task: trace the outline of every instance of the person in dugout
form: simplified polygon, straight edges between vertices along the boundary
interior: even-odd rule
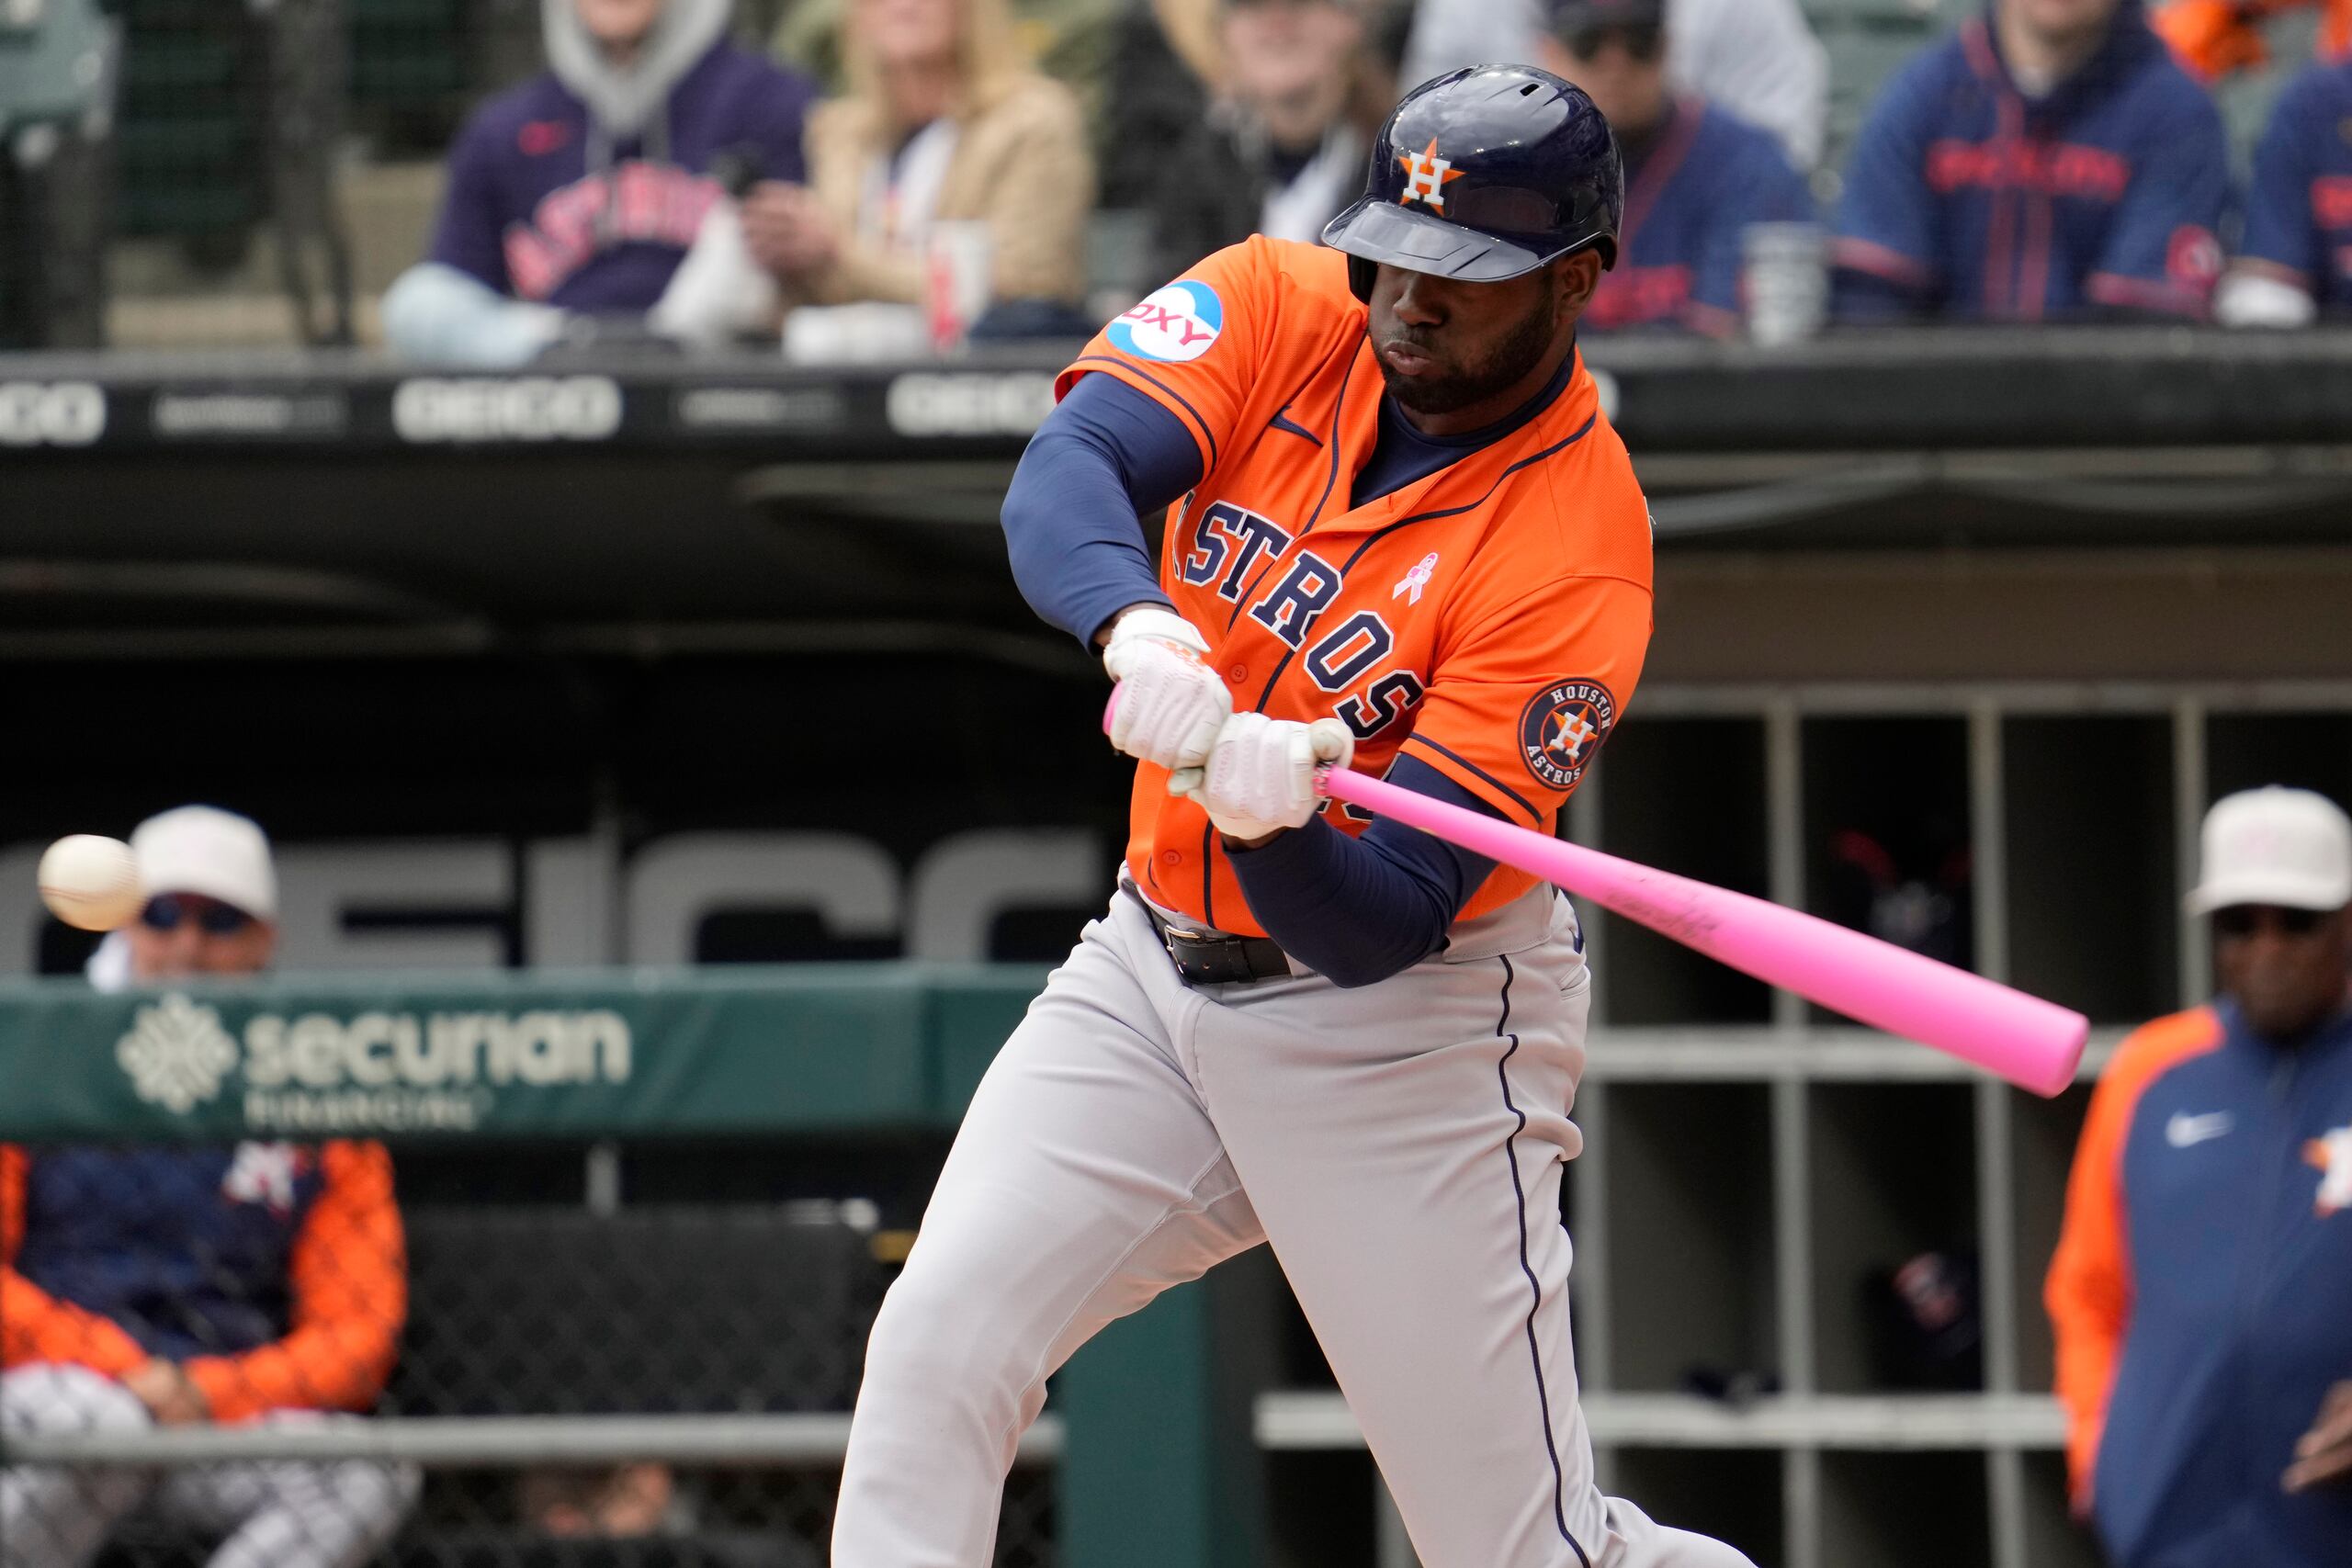
[[[2187,901],[2191,914],[2210,915],[2219,995],[2212,1003],[2147,1024],[2122,1042],[2094,1093],[2068,1187],[2064,1228],[2047,1279],[2075,1503],[2093,1522],[2115,1568],[2340,1568],[2352,1562],[2352,818],[2312,791],[2273,787],[2230,795],[2213,806],[2202,828],[2201,879]]]
[[[1742,324],[1742,237],[1752,224],[1776,221],[1812,222],[1818,218],[1809,190],[1771,136],[1694,95],[1678,98],[1670,87],[1666,0],[1551,0],[1548,30],[1539,41],[1540,63],[1589,93],[1618,136],[1625,169],[1625,203],[1617,267],[1604,276],[1582,322],[1594,330],[1669,326],[1717,336],[1735,335]]]
[[[407,1304],[403,1235],[387,1150],[373,1142],[0,1148],[0,1432],[6,1439],[214,1424],[315,1424],[371,1406],[391,1369]],[[208,1568],[356,1568],[390,1538],[416,1499],[420,1477],[412,1467],[363,1460],[236,1461],[164,1470],[12,1463],[0,1471],[0,1568],[80,1568],[136,1513],[216,1543]],[[186,807],[148,819],[130,840],[147,904],[93,959],[93,979],[104,987],[256,974],[267,966],[275,942],[276,881],[266,840],[251,820],[207,807]]]
[[[2204,318],[2222,264],[2219,231],[2230,197],[2230,167],[2223,122],[2206,91],[2174,59],[2150,28],[2139,0],[1993,0],[1988,9],[1898,70],[1883,89],[1850,153],[1837,220],[1835,317],[1854,323],[1919,318],[1990,321]]]

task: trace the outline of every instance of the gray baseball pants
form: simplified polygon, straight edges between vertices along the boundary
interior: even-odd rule
[[[1041,1411],[1047,1376],[1105,1325],[1261,1241],[1271,1243],[1381,1468],[1425,1568],[1753,1568],[1727,1545],[1662,1527],[1597,1488],[1571,1354],[1566,1287],[1572,1247],[1559,1219],[1561,1166],[1581,1147],[1568,1111],[1581,1067],[1589,982],[1571,908],[1545,887],[1455,931],[1446,952],[1384,982],[1347,991],[1308,973],[1244,985],[1186,987],[1135,900],[1118,895],[1050,979],[978,1088],[904,1270],[876,1318],[848,1450],[832,1545],[834,1568],[986,1568],[1017,1438]]]
[[[0,1471],[0,1568],[76,1568],[91,1560],[125,1517],[143,1506],[174,1528],[225,1538],[209,1561],[209,1568],[355,1568],[391,1537],[416,1499],[421,1479],[413,1467],[365,1461],[238,1462],[156,1470],[17,1465]],[[9,1435],[139,1431],[153,1425],[146,1406],[119,1382],[85,1368],[38,1363],[0,1374],[0,1428]],[[288,1422],[337,1419],[312,1412],[278,1412],[264,1419]]]

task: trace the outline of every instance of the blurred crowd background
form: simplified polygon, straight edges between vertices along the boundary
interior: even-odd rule
[[[0,344],[27,347],[384,344],[413,358],[516,364],[561,343],[783,346],[795,359],[893,358],[988,337],[1080,337],[1206,253],[1256,231],[1308,240],[1360,188],[1371,132],[1404,87],[1483,58],[1535,60],[1587,86],[1621,130],[1632,179],[1629,252],[1591,325],[1733,334],[1761,310],[1763,336],[1804,335],[1820,321],[1819,291],[1836,321],[2151,315],[2290,326],[2346,299],[2352,151],[2340,133],[2352,7],[2336,0],[13,0],[0,18]]]

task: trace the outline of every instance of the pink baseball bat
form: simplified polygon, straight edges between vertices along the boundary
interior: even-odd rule
[[[2086,1041],[2088,1021],[2079,1013],[1810,914],[1594,851],[1354,773],[1326,769],[1322,788],[1330,796],[1376,812],[1543,878],[1745,973],[1881,1030],[1929,1045],[2046,1098],[2072,1084]]]
[[[1319,787],[1329,796],[1384,815],[1554,884],[1740,971],[1880,1030],[1928,1045],[2043,1097],[2054,1097],[2075,1080],[2089,1022],[2076,1012],[1813,915],[1585,848],[1352,772],[1326,768]]]

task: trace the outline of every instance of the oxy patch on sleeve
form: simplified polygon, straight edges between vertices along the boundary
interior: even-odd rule
[[[1224,305],[1215,288],[1198,280],[1183,279],[1156,290],[1112,323],[1106,334],[1112,347],[1148,361],[1179,364],[1198,359],[1216,342],[1224,328]]]

